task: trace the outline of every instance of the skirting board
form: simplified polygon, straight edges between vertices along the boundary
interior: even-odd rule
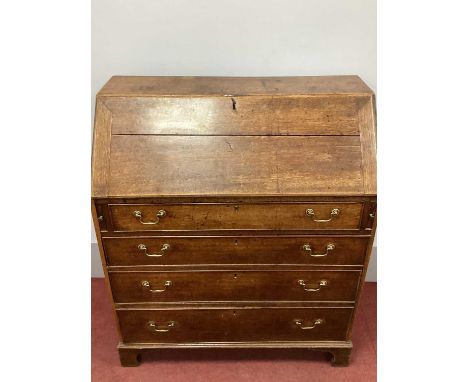
[[[91,265],[92,277],[104,277],[100,260],[99,252],[97,243],[91,243]],[[377,247],[373,247],[372,255],[370,260],[366,277],[366,281],[373,282],[377,282]]]

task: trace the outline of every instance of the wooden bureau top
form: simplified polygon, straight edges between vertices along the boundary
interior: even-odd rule
[[[372,90],[356,75],[347,76],[314,76],[292,77],[180,77],[168,76],[162,77],[140,76],[113,76],[99,92],[97,96],[205,96],[228,95],[299,95],[322,94],[372,94]]]
[[[375,132],[374,100],[372,91],[356,76],[331,76],[327,77],[285,77],[251,78],[225,77],[113,77],[97,95],[93,155],[92,196],[98,198],[121,197],[198,196],[323,196],[376,195]]]

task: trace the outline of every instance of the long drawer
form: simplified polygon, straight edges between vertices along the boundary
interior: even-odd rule
[[[215,203],[200,203],[196,204],[163,204],[159,205],[137,204],[121,204],[110,205],[111,216],[113,225],[115,231],[153,231],[176,230],[283,230],[291,229],[308,230],[356,230],[360,228],[362,203],[275,203],[253,204]]]
[[[148,310],[116,310],[119,318],[123,342],[128,343],[182,343],[215,342],[262,341],[337,341],[346,339],[347,331],[353,308],[304,308],[249,308],[231,309],[227,308],[211,309]]]
[[[224,264],[262,264],[347,265],[363,265],[368,241],[367,237],[310,236],[288,237],[267,236],[257,237],[185,237],[168,236],[164,237],[144,237],[106,238],[102,240],[109,266],[162,265]]]
[[[205,301],[354,301],[361,271],[195,271],[191,272],[182,271],[178,272],[110,272],[109,275],[115,303],[190,301],[194,302]]]

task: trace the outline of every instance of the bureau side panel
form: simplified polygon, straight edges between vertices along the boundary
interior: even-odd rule
[[[376,153],[376,131],[375,108],[375,100],[373,96],[369,96],[365,102],[363,102],[358,115],[361,144],[362,160],[362,176],[364,193],[368,195],[376,195],[377,191],[377,176]]]
[[[368,242],[365,260],[359,283],[358,288],[355,305],[358,306],[361,297],[367,271],[373,246],[377,224],[376,203],[374,202],[367,202],[368,207],[364,210],[373,215],[369,217],[372,223],[372,228],[371,235]],[[348,330],[347,337],[348,341],[350,339],[352,334],[353,324],[356,312],[356,308],[351,317],[351,323]],[[369,205],[372,203],[372,206]]]
[[[106,197],[108,194],[109,170],[110,156],[111,132],[112,114],[101,99],[97,98],[96,103],[95,120],[93,142],[92,169],[92,197]]]
[[[92,216],[94,224],[97,241],[102,265],[105,279],[105,283],[113,306],[114,317],[120,340],[122,338],[120,330],[119,318],[115,311],[113,301],[113,297],[112,290],[109,278],[105,253],[104,251],[101,233],[99,227],[99,222],[95,204],[93,199],[91,204],[92,210]]]

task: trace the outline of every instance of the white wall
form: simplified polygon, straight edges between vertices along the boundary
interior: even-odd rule
[[[376,92],[376,0],[157,0],[92,0],[92,111],[94,119],[95,94],[112,75],[166,75],[249,76],[357,74]],[[102,274],[93,249],[93,275]],[[369,271],[369,279],[376,279],[372,273],[373,263]],[[92,242],[97,242],[93,230]]]

